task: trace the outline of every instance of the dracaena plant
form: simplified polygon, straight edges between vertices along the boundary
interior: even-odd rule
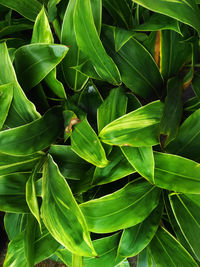
[[[4,267],[31,267],[44,260],[49,258],[72,267],[100,267],[129,266],[127,258],[137,256],[137,267],[156,266],[196,267],[200,264],[200,79],[199,73],[200,55],[199,37],[200,31],[200,12],[197,0],[134,0],[0,0],[0,211],[5,212],[4,225],[9,241]]]

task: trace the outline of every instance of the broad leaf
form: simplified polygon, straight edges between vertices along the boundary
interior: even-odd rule
[[[200,33],[200,27],[199,16],[200,14],[198,6],[195,0],[183,0],[185,1],[179,0],[159,0],[155,1],[141,0],[135,0],[133,1],[151,10],[168,16],[176,19],[193,27]]]
[[[112,145],[127,146],[127,145],[136,147],[145,146],[150,146],[155,145],[159,143],[158,138],[159,126],[163,108],[163,104],[159,101],[157,101],[149,104],[136,110],[121,117],[112,122],[102,129],[99,135],[100,139],[105,143]]]
[[[85,160],[91,163],[96,166],[104,168],[108,163],[107,159],[106,158],[105,152],[96,134],[92,128],[87,121],[87,119],[84,119],[84,120],[73,126],[73,129],[71,137],[71,147],[73,151]]]
[[[112,84],[117,85],[121,84],[121,79],[120,74],[117,67],[111,58],[107,54],[101,42],[95,27],[92,11],[91,3],[90,0],[86,0],[84,1],[78,0],[76,3],[74,15],[74,21],[75,33],[78,46],[84,55],[88,57],[94,66],[96,71],[102,79]]]
[[[200,194],[200,165],[193,161],[176,155],[154,152],[155,164],[155,171],[153,183],[157,186],[165,189],[172,190],[178,192],[194,194]]]
[[[130,227],[135,225],[139,223],[145,219],[158,204],[160,195],[160,190],[144,180],[140,179],[129,183],[123,188],[113,193],[97,199],[86,202],[80,205],[82,211],[85,217],[90,231],[98,233],[104,233],[113,232],[121,229]]]
[[[184,261],[184,267],[193,267],[193,266],[197,267],[198,265],[191,256],[184,248],[168,231],[163,228],[160,227],[157,232],[150,244],[150,249],[156,264],[156,265],[159,264],[164,267],[173,266],[181,266]]]
[[[11,103],[13,96],[13,85],[12,83],[8,83],[10,84],[0,85],[0,115],[1,113],[0,122],[0,131],[3,126],[6,120]]]
[[[31,89],[42,81],[47,75],[51,71],[60,63],[65,56],[68,50],[66,46],[61,45],[49,44],[31,44],[29,45],[23,46],[18,49],[15,54],[15,61],[17,73],[18,78],[20,83],[25,90]],[[23,61],[21,60],[23,56]]]
[[[154,159],[152,147],[133,147],[123,146],[125,147],[121,147],[121,149],[125,156],[129,162],[135,169],[140,175],[149,180],[152,181],[154,176]]]
[[[45,225],[54,238],[60,243],[72,252],[79,255],[86,256],[95,256],[96,254],[93,248],[89,233],[87,227],[87,225],[79,207],[78,206],[66,181],[59,171],[58,166],[54,162],[50,155],[44,166],[43,181],[42,189],[43,199],[42,203],[41,212],[42,218]]]
[[[7,235],[9,239],[9,240],[13,240],[16,237],[24,230],[26,225],[27,216],[26,214],[14,213],[9,213],[7,212],[4,217],[4,225]]]
[[[63,124],[62,114],[60,108],[55,107],[50,110],[40,119],[34,121],[34,122],[15,128],[3,131],[0,132],[0,152],[5,153],[12,155],[21,156],[29,155],[46,148],[53,142],[54,142],[61,132]]]

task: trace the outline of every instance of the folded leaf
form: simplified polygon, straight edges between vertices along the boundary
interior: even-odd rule
[[[193,266],[197,267],[198,265],[191,256],[184,248],[168,231],[163,228],[159,228],[155,236],[151,242],[150,245],[150,249],[153,257],[155,261],[156,265],[159,264],[164,267],[173,266],[181,266],[184,261],[184,267],[193,267]]]
[[[125,156],[129,162],[135,169],[140,175],[149,180],[152,181],[154,176],[154,159],[152,147],[129,147],[123,146],[125,147],[121,147],[121,149]]]
[[[91,163],[96,166],[104,168],[108,163],[107,159],[106,158],[105,152],[96,134],[92,128],[87,121],[87,119],[84,119],[84,120],[80,122],[73,126],[73,129],[71,137],[71,147],[73,151],[85,160]]]
[[[135,0],[136,3],[141,5],[151,10],[168,16],[176,19],[193,27],[200,33],[200,27],[199,16],[200,14],[198,6],[195,0],[183,0],[185,1],[179,0],[164,0],[166,1],[160,0],[155,1],[141,0]]]
[[[112,182],[136,172],[136,171],[127,160],[120,149],[121,148],[115,147],[114,147],[110,154],[109,153],[108,160],[109,162],[107,166],[103,168],[99,168],[97,167],[94,173],[93,182],[93,184],[98,184],[98,185]]]
[[[95,256],[96,254],[93,248],[92,244],[85,220],[83,215],[75,200],[69,187],[66,181],[59,171],[58,166],[54,162],[51,156],[49,156],[47,161],[44,166],[43,183],[42,189],[43,199],[41,210],[41,213],[44,224],[55,239],[73,253],[83,256]]]
[[[154,152],[155,165],[154,184],[159,187],[178,192],[194,194],[200,194],[200,164],[193,161],[176,155]]]
[[[0,85],[0,115],[1,113],[0,120],[0,131],[3,126],[7,117],[8,113],[11,103],[13,96],[13,85],[12,83],[8,83],[10,84]]]
[[[97,233],[107,233],[116,231],[121,229],[130,227],[135,225],[143,221],[152,211],[158,204],[160,196],[160,190],[144,180],[139,179],[128,184],[123,188],[113,193],[97,199],[82,203],[80,206],[83,213],[85,217],[90,231]]]
[[[127,146],[127,145],[136,147],[145,146],[151,146],[155,145],[159,143],[158,138],[159,126],[163,108],[163,104],[159,101],[155,101],[147,105],[136,110],[121,117],[112,122],[102,129],[99,135],[100,139],[105,143],[112,145]]]
[[[5,130],[0,132],[0,152],[5,153],[12,155],[21,156],[29,155],[46,148],[52,144],[56,139],[62,130],[63,122],[62,115],[61,111],[59,107],[55,107],[50,110],[40,119],[36,120],[31,123],[13,129]]]
[[[84,1],[78,0],[76,3],[74,14],[74,21],[75,33],[78,46],[84,55],[88,57],[94,66],[96,71],[102,79],[110,83],[118,86],[121,82],[120,74],[117,67],[111,58],[107,54],[101,42],[94,24],[94,20],[92,12],[91,1],[89,0]]]
[[[68,50],[66,46],[61,45],[49,44],[40,44],[32,44],[20,47],[15,54],[15,60],[17,75],[20,83],[25,90],[31,89],[42,81],[47,75],[51,71],[60,63],[65,56]]]
[[[181,230],[184,236],[190,245],[197,258],[200,259],[200,242],[198,238],[196,237],[199,235],[200,231],[200,217],[199,206],[197,205],[185,196],[180,194],[172,194],[169,196],[171,205],[175,216]]]

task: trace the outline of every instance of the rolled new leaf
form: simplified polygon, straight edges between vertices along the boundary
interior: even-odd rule
[[[43,199],[41,209],[41,214],[45,225],[54,238],[61,244],[73,253],[82,256],[96,256],[90,237],[86,223],[83,215],[66,181],[59,171],[58,166],[54,162],[50,154],[44,166],[42,191]]]
[[[80,207],[85,217],[90,231],[97,233],[107,233],[112,232],[133,226],[143,221],[152,211],[158,205],[160,196],[160,192],[159,188],[153,186],[146,181],[141,179],[137,179],[116,192],[105,196],[98,199],[92,200],[81,204]]]
[[[60,107],[55,107],[50,110],[40,119],[36,120],[31,123],[18,127],[12,129],[6,130],[0,132],[0,152],[12,155],[18,156],[22,156],[29,155],[46,148],[52,144],[56,139],[62,131],[63,123],[62,113]]]
[[[155,165],[155,169],[154,178],[152,182],[157,186],[168,190],[172,190],[176,192],[186,193],[191,194],[200,194],[200,164],[191,160],[176,155],[168,154],[164,153],[154,152]]]
[[[153,1],[143,0],[135,0],[134,2],[147,8],[158,13],[164,14],[168,16],[176,19],[191,26],[197,30],[200,35],[200,22],[199,20],[200,12],[195,0],[185,0],[187,1],[177,0],[173,1],[169,0],[164,1],[162,0]]]
[[[92,11],[91,0],[87,0],[83,1],[81,0],[76,1],[74,16],[74,27],[75,31],[76,39],[78,46],[85,56],[89,58],[93,65],[96,71],[101,78],[110,83],[115,85],[119,85],[121,83],[121,79],[119,71],[113,60],[108,56],[102,44],[95,26],[94,21],[93,15]]]
[[[102,142],[112,145],[141,147],[139,146],[151,146],[155,145],[159,143],[158,137],[159,131],[159,126],[162,114],[163,109],[163,105],[160,101],[156,101],[127,114],[115,120],[103,128],[100,133],[99,136]]]
[[[102,145],[96,134],[88,122],[86,118],[84,120],[80,122],[73,126],[73,129],[71,137],[71,147],[73,151],[85,160],[91,163],[96,166],[104,168],[108,164],[108,160],[106,159],[106,155]]]

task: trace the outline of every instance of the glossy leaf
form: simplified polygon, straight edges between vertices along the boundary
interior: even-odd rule
[[[154,152],[155,164],[154,184],[159,187],[178,192],[195,194],[199,194],[200,190],[200,165],[193,161],[176,155]]]
[[[35,121],[26,125],[4,131],[0,132],[0,152],[5,153],[12,155],[20,156],[29,155],[46,148],[53,142],[54,142],[60,133],[62,129],[63,119],[62,121],[61,111],[59,107],[54,107],[45,114],[42,118]]]
[[[72,151],[71,146],[57,145],[52,145],[49,152],[52,156],[54,160],[58,165],[61,172],[63,176],[69,179],[80,180],[86,172],[90,169],[91,165],[89,164],[81,158],[75,153]]]
[[[7,212],[4,217],[4,225],[7,235],[9,239],[9,240],[13,240],[16,237],[25,229],[27,216],[25,215],[27,214],[13,213],[9,213]]]
[[[0,85],[11,83],[13,84],[13,98],[12,102],[6,123],[6,125],[10,126],[11,127],[15,127],[32,121],[40,117],[40,115],[36,110],[34,105],[27,99],[18,82],[16,76],[13,66],[8,53],[7,47],[5,43],[1,43],[0,46]]]
[[[160,134],[161,144],[165,146],[171,141],[175,138],[178,133],[179,125],[181,121],[183,105],[182,102],[182,87],[181,80],[180,80],[176,78],[171,78],[173,79],[168,80],[167,89],[167,96],[165,100],[165,105],[163,113],[163,116],[161,120],[160,129]]]
[[[151,1],[150,3],[148,0],[135,0],[136,3],[141,5],[149,9],[158,13],[164,14],[168,16],[176,19],[193,27],[200,33],[200,23],[198,17],[199,19],[200,12],[195,0],[188,0],[184,1],[180,0],[168,0],[164,1],[162,0],[158,0],[155,2]]]
[[[12,156],[7,154],[1,153],[0,154],[0,161],[1,163],[0,168],[0,175],[3,175],[11,173],[27,171],[30,171],[35,165],[35,164],[45,155],[41,152],[27,156]]]
[[[68,50],[66,46],[61,45],[49,44],[31,44],[29,45],[23,46],[16,51],[15,56],[15,61],[17,73],[19,81],[23,88],[27,90],[32,88],[42,81],[47,75],[51,71],[58,65],[65,56]],[[21,59],[23,56],[23,62]]]
[[[11,103],[13,96],[13,87],[12,83],[8,83],[10,84],[1,85],[0,88],[0,115],[1,113],[0,122],[0,131],[3,126],[7,117],[8,113]]]
[[[132,37],[133,33],[122,29],[106,26],[103,29],[103,33],[102,37],[103,39],[103,43],[109,54],[111,56],[118,67],[121,74],[122,80],[123,83],[136,94],[145,98],[146,98],[152,95],[160,95],[162,87],[163,82],[157,66],[154,60],[150,54],[145,48],[144,46],[139,43],[136,39]],[[116,51],[114,50],[118,47]],[[151,72],[148,71],[151,69]]]
[[[127,104],[128,99],[126,95],[125,94],[124,90],[122,87],[118,87],[120,88],[112,89],[109,94],[109,95],[101,105],[98,109],[97,113],[98,129],[99,132],[108,124],[119,117],[120,117],[126,114]]]
[[[43,195],[43,200],[41,210],[41,215],[44,223],[47,228],[53,237],[60,243],[72,252],[79,255],[92,256],[96,255],[91,242],[90,237],[85,220],[82,213],[78,206],[66,181],[59,171],[58,166],[54,162],[51,156],[49,156],[47,162],[45,163],[43,177],[43,187],[42,191]]]
[[[125,229],[122,234],[118,249],[118,257],[121,258],[133,257],[134,256],[141,252],[150,242],[154,236],[158,228],[161,218],[163,210],[163,204],[161,201],[159,205],[156,209],[155,208],[152,212],[143,222],[137,225],[130,228]]]
[[[198,259],[200,258],[199,239],[197,238],[198,234],[200,231],[200,219],[199,206],[197,205],[189,199],[188,200],[187,196],[176,194],[172,194],[168,197],[170,197],[170,201],[174,214],[184,236],[190,245],[193,251]]]
[[[84,120],[75,125],[74,124],[73,131],[71,136],[71,145],[72,149],[74,152],[85,160],[91,163],[96,166],[104,168],[108,163],[107,159],[106,158],[105,152],[96,134],[92,128],[89,124],[85,118]]]
[[[103,168],[96,168],[93,179],[93,184],[98,184],[98,185],[112,182],[136,172],[136,171],[127,160],[121,151],[118,147],[114,147],[108,157],[109,162],[107,166]]]
[[[36,222],[34,217],[32,214],[28,214],[27,217],[27,222],[24,234],[24,248],[25,256],[27,263],[27,267],[34,267],[35,254],[34,245],[35,238],[36,226]]]
[[[156,265],[151,253],[149,246],[147,247],[138,255],[137,260],[137,267],[142,267],[146,266],[150,267],[154,267],[158,266]]]
[[[35,0],[0,0],[0,4],[16,11],[19,13],[23,16],[29,19],[34,21],[38,13],[40,12],[42,5],[39,1]]]
[[[136,147],[145,146],[150,146],[158,144],[158,137],[159,125],[163,109],[163,105],[160,101],[156,101],[149,104],[136,110],[121,117],[115,120],[102,129],[99,135],[100,139],[105,143],[112,145],[127,146],[127,145]]]
[[[160,195],[160,190],[149,183],[143,180],[139,179],[126,185],[125,187],[109,195],[93,200],[86,202],[80,205],[82,211],[85,217],[90,231],[98,233],[104,233],[113,232],[121,229],[130,227],[135,225],[139,223],[145,219],[158,204]],[[132,215],[137,214],[137,217]]]
[[[151,181],[153,180],[154,174],[154,159],[152,147],[129,147],[123,146],[125,147],[121,147],[121,149],[125,156],[129,162],[135,169],[140,175]]]
[[[170,265],[173,266],[180,266],[184,261],[184,266],[188,267],[193,266],[198,266],[197,264],[191,256],[183,247],[168,231],[163,228],[159,228],[155,236],[151,242],[150,245],[150,249],[156,264],[161,264],[161,266],[166,267]]]
[[[90,0],[83,1],[79,0],[76,3],[74,15],[74,21],[75,33],[78,46],[84,55],[88,57],[94,66],[96,71],[99,75],[101,77],[108,82],[115,85],[120,85],[121,81],[120,75],[116,65],[113,61],[107,54],[100,40],[97,32],[95,27]]]
[[[199,151],[199,141],[198,143],[200,132],[200,123],[199,119],[200,113],[200,109],[198,109],[184,121],[180,128],[178,136],[166,147],[167,151],[171,153],[175,153],[184,157],[186,157],[194,160],[198,160],[200,159],[198,151]]]

